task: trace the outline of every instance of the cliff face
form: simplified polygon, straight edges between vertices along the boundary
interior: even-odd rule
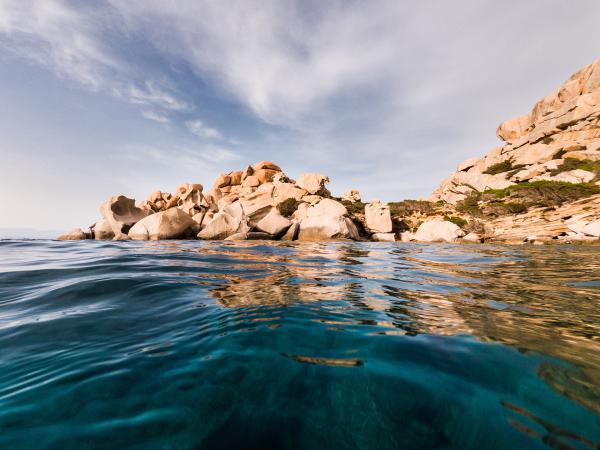
[[[518,183],[542,180],[576,183],[597,181],[597,174],[584,164],[572,161],[600,161],[600,59],[576,73],[562,85],[535,105],[530,113],[504,122],[497,128],[497,135],[505,143],[493,149],[482,158],[469,159],[458,165],[456,172],[449,176],[432,195],[432,201],[442,200],[454,205],[475,192],[483,192],[488,189],[502,189]]]

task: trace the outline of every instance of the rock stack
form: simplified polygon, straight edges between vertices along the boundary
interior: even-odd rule
[[[360,222],[360,218],[350,214],[342,202],[332,197],[327,187],[329,180],[327,176],[317,173],[303,173],[297,182],[286,176],[279,166],[271,162],[264,161],[248,166],[244,170],[221,174],[208,192],[204,192],[202,184],[180,184],[173,193],[157,191],[136,206],[135,200],[122,196],[112,197],[100,206],[101,219],[91,227],[89,233],[77,228],[58,239],[160,240],[165,239],[241,240],[267,239],[297,240],[366,239],[394,241],[388,206],[378,201],[369,204],[366,226]],[[360,199],[359,191],[353,190],[351,197]],[[361,234],[359,230],[369,230]]]

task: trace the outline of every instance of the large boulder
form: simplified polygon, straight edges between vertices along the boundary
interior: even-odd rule
[[[270,234],[274,236],[280,236],[284,234],[287,229],[291,226],[292,222],[280,214],[276,207],[272,207],[268,214],[256,223],[255,228],[259,230]]]
[[[299,240],[308,240],[313,241],[317,240],[344,239],[359,239],[359,234],[358,230],[354,224],[347,216],[347,209],[340,203],[331,199],[324,199],[317,203],[307,208],[305,218],[300,222]]]
[[[93,227],[94,235],[95,240],[110,240],[114,238],[115,234],[112,229],[112,228],[106,219],[102,219],[96,223]]]
[[[434,219],[425,222],[419,226],[418,230],[414,235],[414,240],[424,242],[439,242],[443,241],[448,242],[455,242],[457,239],[465,234],[456,224],[442,219]]]
[[[379,200],[374,200],[365,206],[365,215],[366,225],[369,230],[376,233],[388,233],[392,231],[392,223],[389,205],[381,203]]]
[[[174,239],[184,237],[193,227],[197,226],[196,222],[187,214],[179,208],[172,208],[165,211],[159,212],[146,217],[135,224],[129,231],[128,235],[135,240],[153,240]]]
[[[56,239],[61,240],[84,240],[88,238],[88,236],[84,231],[79,228],[76,228],[64,234],[61,235]]]
[[[128,232],[131,226],[148,216],[148,211],[136,207],[135,200],[121,195],[112,197],[100,206],[100,212],[102,215],[103,219],[107,221],[115,235]]]
[[[225,212],[220,212],[215,214],[211,221],[207,223],[203,229],[198,233],[197,238],[205,240],[219,240],[224,239],[238,232],[240,229],[241,222],[239,218],[234,217]]]
[[[342,200],[347,201],[353,203],[360,202],[361,200],[361,196],[359,191],[355,189],[351,189],[349,190],[344,192],[341,197]]]
[[[330,181],[328,177],[324,175],[317,173],[302,173],[296,184],[301,188],[305,190],[310,194],[315,195],[329,196],[330,194],[326,188],[326,184]]]

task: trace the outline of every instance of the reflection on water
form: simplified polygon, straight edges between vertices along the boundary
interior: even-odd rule
[[[514,247],[359,243],[164,242],[128,243],[73,243],[0,241],[0,339],[4,347],[0,366],[0,447],[83,448],[125,447],[130,448],[484,448],[600,448],[600,249],[593,247]]]

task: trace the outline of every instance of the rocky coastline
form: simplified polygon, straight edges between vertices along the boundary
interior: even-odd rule
[[[75,229],[57,238],[63,240],[159,240],[164,239],[312,241],[337,240],[444,242],[493,242],[514,244],[529,243],[600,243],[600,59],[576,73],[562,85],[535,105],[530,113],[502,123],[496,131],[503,144],[491,150],[484,157],[467,159],[435,190],[429,199],[383,203],[377,199],[363,204],[359,191],[353,189],[336,198],[327,188],[329,177],[318,173],[304,173],[296,180],[289,178],[276,163],[264,161],[249,165],[245,169],[220,175],[207,192],[200,183],[186,183],[178,186],[173,193],[157,191],[140,203],[121,195],[112,197],[100,206],[101,219],[86,230]]]

